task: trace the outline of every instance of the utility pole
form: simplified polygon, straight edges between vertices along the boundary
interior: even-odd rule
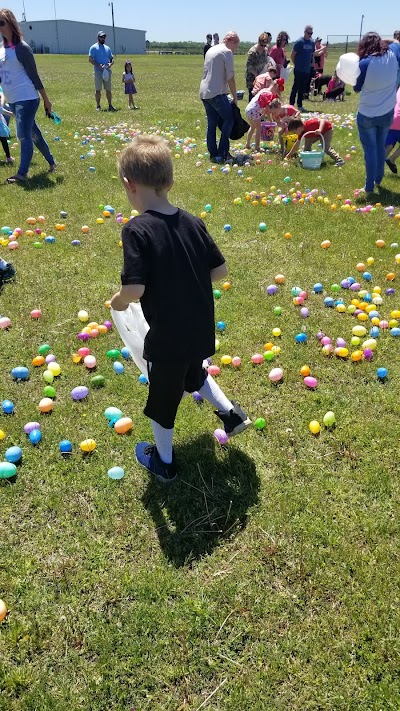
[[[360,35],[360,41],[361,41],[363,25],[364,17],[365,17],[363,13],[361,17]]]
[[[114,10],[113,3],[112,1],[107,4],[110,6],[111,6],[112,26],[113,30],[113,53],[116,54],[116,48],[115,31],[114,14]]]
[[[57,53],[60,54],[60,46],[59,37],[58,26],[56,10],[56,4],[55,0],[53,0],[54,9],[55,27],[56,35],[57,49]]]

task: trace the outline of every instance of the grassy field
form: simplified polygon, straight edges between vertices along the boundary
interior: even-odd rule
[[[83,57],[38,57],[39,67],[55,111],[63,117],[60,127],[39,116],[60,169],[49,177],[41,156],[35,153],[30,180],[23,186],[0,185],[1,224],[28,230],[27,217],[45,215],[44,233],[57,237],[54,245],[23,234],[16,252],[0,246],[0,256],[13,259],[18,277],[0,293],[0,315],[11,317],[11,329],[0,332],[0,398],[14,401],[14,415],[0,414],[0,461],[11,444],[24,448],[16,479],[0,481],[0,595],[10,612],[0,626],[0,711],[244,711],[349,711],[398,711],[400,694],[399,595],[399,479],[398,475],[400,372],[399,340],[381,328],[372,362],[323,356],[316,332],[350,341],[357,318],[323,305],[327,294],[342,298],[347,308],[356,294],[330,287],[353,275],[367,289],[382,287],[381,320],[400,308],[396,279],[394,296],[385,295],[389,271],[400,277],[394,256],[400,251],[400,221],[387,216],[384,206],[399,206],[399,178],[388,174],[375,201],[383,204],[367,214],[341,208],[347,198],[358,208],[352,193],[364,184],[364,164],[354,119],[356,97],[339,104],[307,103],[334,113],[334,147],[350,160],[339,170],[328,160],[316,173],[280,163],[272,152],[251,167],[207,173],[204,110],[197,96],[202,64],[199,57],[135,57],[139,111],[129,113],[122,87],[123,58],[118,58],[114,78],[115,115],[95,112],[91,68]],[[129,217],[130,209],[116,175],[116,153],[134,131],[162,130],[170,139],[176,167],[172,201],[198,215],[210,203],[206,223],[227,259],[232,287],[216,301],[216,319],[227,323],[215,364],[223,353],[242,357],[242,368],[222,367],[220,383],[252,416],[266,418],[265,431],[248,430],[222,451],[211,434],[219,422],[206,404],[198,408],[189,397],[183,403],[176,422],[176,450],[181,479],[167,490],[149,479],[134,461],[134,442],[151,436],[151,426],[141,412],[147,395],[134,366],[125,361],[125,373],[117,376],[106,352],[122,345],[115,330],[89,342],[107,384],[97,391],[90,385],[92,374],[70,357],[79,348],[77,311],[87,309],[91,320],[101,323],[110,316],[105,303],[118,287],[121,264],[120,227],[114,216],[97,225],[105,204]],[[39,414],[38,404],[43,395],[42,369],[30,365],[42,343],[48,343],[63,371],[53,384],[57,392],[52,415]],[[134,420],[132,435],[118,436],[108,425],[102,412],[113,404]],[[309,433],[308,423],[333,409],[337,427],[322,429],[318,438]],[[268,341],[281,348],[274,361],[253,367],[251,359]],[[309,318],[303,320],[290,292],[296,285],[308,291]],[[44,438],[35,448],[23,432],[25,422],[39,420]],[[291,190],[314,193],[312,201],[284,204],[276,197]],[[306,363],[320,383],[315,391],[306,391],[299,369]],[[30,381],[15,383],[9,371],[20,364],[30,367]],[[365,281],[355,266],[372,256],[372,282]],[[284,382],[274,387],[267,376],[273,365],[284,368]],[[69,394],[76,385],[89,385],[89,396],[79,404]],[[122,465],[127,473],[121,481],[110,481],[106,472],[112,465]],[[73,456],[63,460],[57,446],[65,437],[73,442]],[[270,298],[265,290],[281,272],[286,283]],[[98,448],[84,457],[78,443],[94,437]],[[244,57],[237,57],[238,88],[243,88]],[[388,379],[379,382],[376,368],[387,367]],[[272,195],[266,206],[250,193]],[[42,319],[31,320],[30,310],[41,307]],[[308,343],[297,344],[294,336],[307,332]],[[1,184],[12,169],[0,164]],[[313,294],[315,282],[324,284],[324,295]],[[282,329],[281,338],[271,336],[274,326]],[[320,249],[323,240],[331,241],[331,249]]]

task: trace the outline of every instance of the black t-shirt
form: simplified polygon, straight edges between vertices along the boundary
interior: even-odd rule
[[[144,315],[150,327],[144,346],[144,358],[149,361],[189,361],[206,358],[215,352],[214,304],[210,271],[224,263],[224,257],[209,234],[203,221],[180,209],[172,215],[166,215],[150,210],[130,220],[121,231],[124,256],[124,264],[121,276],[122,284],[145,284],[145,291],[141,300]]]
[[[206,43],[203,48],[203,56],[204,58],[207,52],[211,47],[211,44],[207,43]]]

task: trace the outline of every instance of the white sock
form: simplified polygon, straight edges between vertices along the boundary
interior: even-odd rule
[[[199,391],[200,395],[211,403],[216,409],[222,413],[228,413],[232,408],[232,403],[226,396],[213,378],[209,375],[208,375],[202,387]]]
[[[172,462],[172,443],[173,439],[174,429],[168,429],[164,428],[155,421],[151,420],[152,427],[154,435],[156,447],[158,452],[161,459],[164,463],[169,464]]]

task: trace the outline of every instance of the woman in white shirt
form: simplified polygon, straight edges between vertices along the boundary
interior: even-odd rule
[[[13,13],[7,9],[2,9],[0,13],[0,31],[3,37],[3,45],[0,49],[0,74],[4,93],[15,117],[17,134],[21,146],[20,163],[17,174],[7,179],[7,183],[19,183],[26,180],[33,154],[33,144],[40,151],[48,163],[50,173],[56,169],[56,164],[52,154],[36,123],[35,118],[40,102],[39,93],[42,97],[46,114],[50,115],[52,107],[38,74],[32,50],[28,44],[23,41],[21,30]]]

